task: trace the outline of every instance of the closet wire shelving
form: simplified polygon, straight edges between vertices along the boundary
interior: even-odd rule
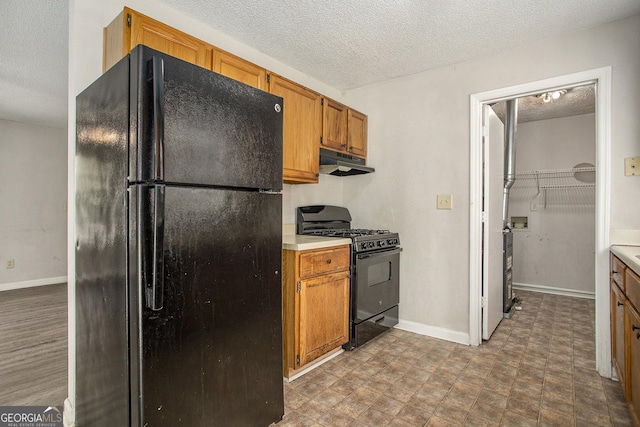
[[[595,204],[595,167],[574,168],[521,171],[516,173],[511,195],[514,200],[521,201],[529,200],[545,209],[554,205],[591,206]]]

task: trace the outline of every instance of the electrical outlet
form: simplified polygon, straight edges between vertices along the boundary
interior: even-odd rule
[[[450,210],[452,209],[452,195],[448,194],[444,195],[437,195],[437,209],[441,209]]]
[[[10,259],[6,261],[6,269],[11,269],[15,268],[15,261],[14,259]]]

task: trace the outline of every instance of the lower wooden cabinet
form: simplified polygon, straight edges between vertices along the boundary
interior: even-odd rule
[[[611,259],[611,329],[612,335],[611,339],[612,361],[623,389],[628,404],[631,417],[635,426],[640,427],[640,280],[640,276],[620,260],[612,254]]]
[[[617,373],[620,383],[625,385],[625,347],[624,343],[625,333],[625,306],[626,298],[623,293],[613,281],[611,281],[611,329],[612,351],[612,361]],[[625,389],[625,397],[627,393],[626,387],[622,387]]]
[[[283,250],[283,345],[284,361],[283,372],[285,377],[290,377],[314,360],[347,342],[349,338],[349,288],[350,246],[346,245],[335,247],[302,251]]]
[[[627,320],[629,345],[628,354],[628,363],[627,365],[629,393],[628,399],[630,402],[632,417],[637,425],[640,425],[640,335],[640,315],[636,309],[629,304],[626,312]]]

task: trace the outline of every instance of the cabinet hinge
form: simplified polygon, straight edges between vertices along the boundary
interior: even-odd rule
[[[127,27],[131,27],[131,14],[128,13],[127,16]]]
[[[296,365],[300,365],[300,356],[298,355],[296,355]]]
[[[481,306],[482,308],[486,308],[487,306],[487,298],[485,297],[481,297]]]
[[[320,144],[323,144],[323,138],[321,135],[320,140]]]
[[[482,212],[481,215],[481,220],[483,223],[487,222],[487,216],[486,212]]]
[[[321,98],[321,105],[324,105],[324,98]]]
[[[489,127],[485,125],[484,125],[482,129],[482,135],[484,138],[488,138],[489,136]]]
[[[266,74],[266,82],[269,83],[270,83],[270,74]]]
[[[301,291],[301,282],[297,282],[297,292],[300,293]]]

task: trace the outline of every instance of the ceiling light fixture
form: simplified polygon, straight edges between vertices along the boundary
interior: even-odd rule
[[[552,101],[552,100],[556,100],[567,93],[567,90],[562,89],[564,90],[558,90],[550,92],[546,92],[538,95],[537,97],[541,99],[544,103],[548,103]]]

